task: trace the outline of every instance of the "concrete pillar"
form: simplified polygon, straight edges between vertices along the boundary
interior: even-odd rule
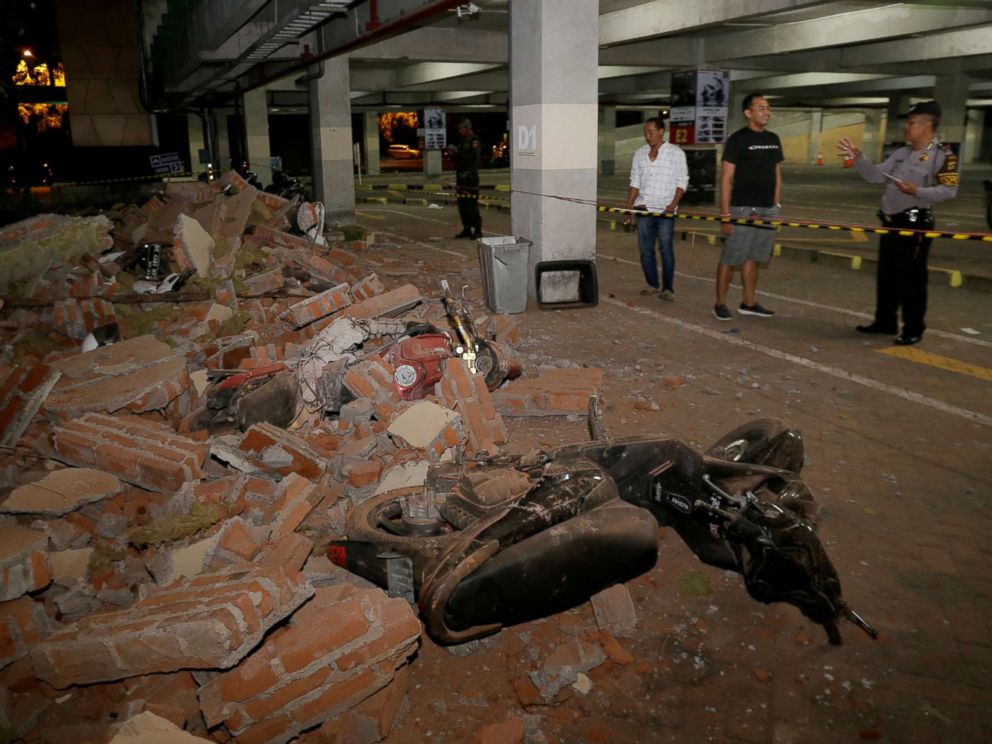
[[[366,112],[363,117],[364,131],[364,149],[366,161],[365,166],[367,175],[376,175],[381,172],[380,163],[379,130],[379,114],[376,112]]]
[[[874,162],[880,161],[882,157],[887,121],[887,113],[880,109],[874,108],[864,110],[865,119],[862,151]]]
[[[329,222],[353,221],[355,200],[350,100],[349,95],[350,79],[348,57],[340,56],[325,60],[323,74],[309,82],[313,186],[315,200],[323,201]]]
[[[899,118],[907,112],[910,105],[910,100],[908,96],[902,95],[890,96],[887,111],[887,125],[885,135],[885,142],[889,144],[902,145],[905,141],[904,124],[904,120]]]
[[[272,180],[271,155],[269,136],[267,101],[266,90],[262,87],[245,92],[243,98],[243,106],[246,134],[247,156],[249,168],[255,172],[263,186],[271,184]]]
[[[515,0],[510,5],[511,155],[511,228],[514,235],[532,241],[528,271],[529,295],[534,296],[534,265],[541,260],[594,259],[596,252],[596,211],[593,205],[597,195],[598,26],[599,4],[597,0]],[[577,279],[569,272],[543,284],[550,299],[561,300],[578,296]],[[554,195],[589,201],[588,205],[548,197]]]
[[[732,85],[728,110],[727,135],[746,125],[746,119],[742,110],[743,100],[754,91],[747,87],[747,81]]]
[[[231,158],[231,151],[228,124],[228,117],[229,113],[227,109],[219,109],[214,111],[216,123],[216,131],[218,151],[216,156],[215,171],[219,173],[225,172],[232,168]]]
[[[938,132],[941,140],[950,143],[960,143],[959,155],[960,162],[967,162],[969,157],[965,147],[965,135],[967,102],[970,77],[959,70],[956,74],[937,76],[934,97],[940,104],[942,109],[941,123]]]
[[[423,173],[426,179],[431,180],[441,178],[443,170],[442,161],[442,154],[441,150],[428,150],[424,149],[422,153]]]
[[[599,111],[599,173],[603,176],[610,176],[614,175],[615,165],[616,121],[616,106],[600,106]]]
[[[200,151],[205,148],[205,142],[203,124],[201,117],[195,114],[187,114],[187,124],[189,148],[189,156],[190,170],[193,175],[197,175],[205,169],[205,163],[201,162],[200,155]]]
[[[808,163],[816,163],[818,155],[822,155],[825,163],[832,157],[833,153],[823,153],[821,142],[822,124],[823,114],[822,110],[816,109],[809,112],[809,138]]]
[[[965,131],[965,153],[968,159],[961,159],[961,163],[974,163],[981,162],[981,155],[983,147],[983,142],[985,113],[985,109],[969,109],[967,112],[967,121]]]

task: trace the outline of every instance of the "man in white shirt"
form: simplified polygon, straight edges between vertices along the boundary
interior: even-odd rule
[[[644,122],[644,136],[647,143],[634,153],[631,170],[626,207],[643,209],[650,214],[638,215],[637,228],[642,269],[648,286],[641,290],[642,295],[658,293],[663,300],[674,300],[673,284],[675,268],[675,260],[673,243],[675,218],[679,203],[688,185],[688,170],[684,152],[675,145],[663,142],[664,122],[655,116]],[[662,278],[660,292],[655,247],[656,242],[660,244],[662,260]],[[624,220],[628,225],[632,219],[632,214],[625,214]]]

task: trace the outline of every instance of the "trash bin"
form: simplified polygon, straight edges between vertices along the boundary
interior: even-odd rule
[[[485,302],[494,313],[504,314],[523,313],[526,309],[528,294],[528,265],[530,241],[512,236],[492,236],[480,238],[477,242],[478,253],[483,282]]]

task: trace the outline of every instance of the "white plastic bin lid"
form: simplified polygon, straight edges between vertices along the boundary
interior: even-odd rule
[[[489,236],[487,237],[479,238],[478,241],[484,245],[493,247],[511,245],[515,245],[519,243],[530,243],[525,239],[521,238],[517,238],[513,236]]]

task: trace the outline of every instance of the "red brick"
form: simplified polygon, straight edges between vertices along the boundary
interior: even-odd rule
[[[237,740],[238,744],[266,744],[278,738],[292,726],[292,721],[286,716],[274,719],[270,719],[254,725],[238,734]]]
[[[89,616],[53,634],[32,649],[31,656],[39,678],[61,688],[71,684],[84,684],[158,672],[169,672],[191,667],[228,667],[236,663],[258,644],[264,632],[302,604],[313,593],[300,574],[267,567],[234,567],[178,582],[122,611]],[[238,627],[233,615],[234,601],[239,595],[250,600],[236,604],[239,614],[247,612],[256,619],[255,633]]]
[[[257,554],[259,547],[252,538],[243,519],[236,518],[228,521],[222,528],[217,545],[219,549],[225,550],[246,560],[250,560]]]
[[[298,619],[294,618],[294,627],[279,639],[273,650],[278,653],[287,672],[294,672],[352,642],[360,638],[368,632],[369,624],[363,613],[360,601],[335,603],[332,607],[316,609],[307,612]],[[321,633],[314,633],[312,628],[321,628]]]
[[[375,458],[359,463],[351,467],[347,472],[348,481],[351,485],[357,488],[361,488],[376,483],[381,475],[382,469],[382,463]]]
[[[336,660],[336,667],[342,671],[349,671],[359,665],[371,662],[391,649],[396,649],[413,638],[419,638],[420,630],[419,622],[409,613],[404,611],[409,609],[407,605],[400,606],[395,603],[399,601],[402,605],[402,600],[389,600],[384,605],[384,617],[381,623],[382,634],[354,651]]]
[[[293,719],[302,726],[308,726],[312,721],[326,719],[328,711],[334,711],[337,707],[354,699],[366,696],[375,689],[377,681],[375,674],[367,669],[334,685],[321,695],[305,704],[293,710],[291,714]]]
[[[245,706],[245,711],[249,717],[255,720],[259,720],[276,712],[290,703],[310,692],[319,688],[330,675],[331,671],[330,667],[324,667],[307,676],[290,682],[269,695],[249,702]]]

